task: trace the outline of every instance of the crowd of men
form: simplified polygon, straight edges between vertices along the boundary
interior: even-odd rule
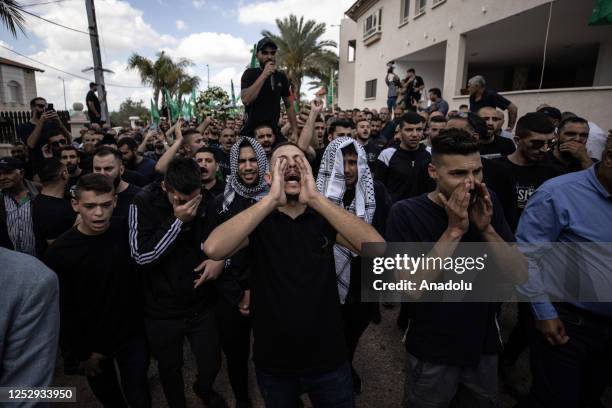
[[[522,271],[524,259],[512,242],[612,242],[612,136],[593,135],[594,123],[546,104],[517,118],[517,106],[487,87],[482,76],[469,79],[470,105],[460,111],[451,111],[436,87],[429,90],[430,105],[419,107],[424,81],[411,70],[404,81],[388,70],[389,106],[378,109],[326,110],[318,99],[292,110],[287,77],[275,67],[276,44],[264,37],[256,46],[260,67],[246,70],[241,81],[244,116],[185,121],[117,130],[102,124],[94,102],[91,125],[74,138],[41,96],[31,101],[32,121],[21,126],[10,157],[0,158],[0,257],[3,292],[0,308],[12,312],[0,317],[0,326],[22,331],[4,336],[0,384],[51,385],[58,342],[66,373],[85,375],[93,393],[105,407],[151,407],[147,372],[152,357],[156,362],[166,402],[171,407],[184,407],[183,344],[187,338],[198,369],[193,391],[207,407],[227,407],[226,399],[213,388],[224,354],[236,407],[249,407],[248,361],[252,354],[259,388],[267,407],[297,407],[304,392],[315,407],[354,407],[363,385],[352,364],[360,338],[370,324],[381,322],[380,305],[361,301],[361,253],[364,242],[428,242],[436,253],[451,256],[458,242],[494,242],[500,244],[491,256],[514,271],[507,278],[525,292],[554,293],[554,289],[533,284]],[[496,406],[498,399],[498,369],[509,388],[517,385],[512,374],[519,356],[529,347],[533,384],[528,393],[515,390],[524,407],[598,407],[609,377],[609,359],[612,349],[612,308],[608,304],[538,302],[518,304],[518,321],[506,345],[501,343],[498,303],[402,304],[397,322],[404,333],[407,354],[404,407],[444,407],[463,401],[471,406]],[[11,278],[12,274],[27,277],[27,283]]]

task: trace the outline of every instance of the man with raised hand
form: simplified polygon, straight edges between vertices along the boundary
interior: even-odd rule
[[[363,244],[369,242],[385,242],[373,227],[328,200],[317,190],[310,166],[299,147],[289,142],[278,146],[272,154],[272,171],[266,174],[266,181],[271,185],[269,194],[253,205],[216,228],[205,242],[204,251],[213,259],[219,260],[229,257],[242,248],[248,248],[250,258],[252,318],[254,337],[254,359],[258,382],[267,406],[291,407],[303,392],[308,393],[313,406],[354,407],[351,373],[342,326],[342,319],[335,272],[333,265],[333,247],[336,242],[359,254]]]

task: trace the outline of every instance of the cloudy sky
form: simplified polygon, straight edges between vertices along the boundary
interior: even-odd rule
[[[127,98],[148,102],[152,95],[151,89],[141,86],[137,72],[126,70],[127,58],[134,52],[152,59],[160,50],[164,50],[174,57],[185,57],[194,61],[193,73],[201,78],[201,90],[207,86],[207,63],[210,68],[210,85],[220,85],[228,91],[233,80],[238,94],[241,74],[250,59],[250,48],[260,38],[262,29],[276,32],[275,19],[284,17],[292,13],[329,24],[324,38],[338,41],[339,27],[329,27],[338,24],[354,0],[271,0],[263,1],[229,0],[95,0],[104,68],[112,70],[114,74],[105,74],[110,110],[117,109],[120,103]],[[28,60],[0,47],[0,56],[45,69],[45,73],[37,73],[38,93],[59,108],[63,108],[62,82],[57,76],[65,78],[68,107],[74,102],[83,102],[92,73],[81,73],[82,70],[93,65],[89,36],[51,24],[27,15],[27,37],[20,33],[16,40],[4,27],[0,27],[0,45],[67,72],[88,78],[88,80],[76,78]],[[19,3],[30,5],[25,9],[52,21],[87,32],[87,21],[84,0],[23,0]]]

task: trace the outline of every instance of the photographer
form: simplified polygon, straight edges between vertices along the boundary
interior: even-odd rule
[[[43,153],[43,148],[48,142],[50,137],[60,133],[66,137],[68,143],[71,143],[71,134],[66,128],[53,108],[52,104],[48,105],[45,99],[41,97],[36,97],[30,101],[31,115],[30,121],[19,126],[17,130],[18,137],[28,148],[30,152],[30,157],[35,174],[39,166],[44,158]]]
[[[271,124],[278,124],[280,116],[280,105],[277,100],[282,97],[291,126],[291,130],[294,140],[298,140],[298,130],[295,113],[291,107],[289,96],[289,81],[286,75],[276,69],[276,58],[277,46],[269,37],[264,37],[258,43],[256,49],[260,68],[249,68],[243,73],[241,81],[241,99],[245,107],[245,113],[244,124],[239,135],[253,136],[254,129],[259,125],[264,123]],[[278,127],[274,134],[280,134]]]
[[[394,68],[392,64],[388,69],[386,74],[385,81],[388,87],[387,103],[387,107],[389,110],[393,110],[397,103],[398,94],[401,83],[400,78],[394,72]]]

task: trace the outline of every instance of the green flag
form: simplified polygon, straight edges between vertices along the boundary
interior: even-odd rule
[[[151,118],[152,122],[156,124],[154,125],[158,125],[160,121],[160,115],[156,105],[154,103],[152,99],[151,100],[151,109],[150,107]]]
[[[612,0],[598,0],[598,1],[588,22],[589,25],[605,25],[612,24]]]
[[[256,48],[256,44],[253,45],[252,53],[251,57],[250,68],[257,68]]]
[[[183,101],[181,109],[182,114],[182,118],[187,122],[191,120],[191,107],[187,99]]]
[[[233,81],[231,78],[231,95],[232,107],[236,108],[236,100]]]
[[[169,119],[173,122],[175,122],[178,118],[180,114],[179,106],[178,105],[176,101],[172,99],[170,95],[168,90],[164,87],[162,91],[164,93],[164,97],[166,101],[166,105],[168,110],[168,114],[170,117]]]
[[[200,116],[197,107],[197,103],[196,90],[192,89],[191,99],[190,104],[191,111],[191,115],[193,118],[197,118]]]
[[[334,85],[334,71],[332,68],[331,72],[330,79],[327,90],[327,103],[328,107],[334,106],[333,105]]]

